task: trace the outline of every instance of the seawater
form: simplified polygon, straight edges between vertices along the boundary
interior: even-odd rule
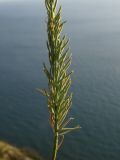
[[[120,4],[119,0],[90,0],[67,0],[65,1],[61,0],[63,11],[62,15],[63,19],[68,21],[63,31],[70,37],[70,44],[73,55],[72,68],[74,71],[72,78],[72,85],[71,89],[74,94],[73,99],[73,104],[69,115],[76,118],[73,125],[80,124],[82,128],[78,131],[67,135],[60,151],[58,159],[67,160],[120,160]],[[44,1],[34,0],[27,1],[19,0],[5,0],[0,2],[0,139],[7,141],[19,147],[27,147],[32,148],[43,155],[46,159],[50,159],[52,148],[52,132],[48,120],[48,113],[46,99],[36,92],[36,88],[47,88],[47,81],[42,69],[42,62],[48,62],[46,44],[47,35],[46,34],[46,14],[44,5]]]

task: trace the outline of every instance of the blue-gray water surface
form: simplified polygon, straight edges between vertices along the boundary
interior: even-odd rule
[[[72,67],[74,71],[72,78],[73,81],[71,89],[74,93],[73,100],[73,104],[71,110],[70,115],[76,118],[73,125],[80,124],[82,128],[78,131],[68,134],[60,151],[58,159],[61,160],[120,160],[120,0],[59,0],[63,7],[63,19],[68,21],[63,31],[70,37],[70,43],[73,56]],[[42,88],[47,87],[47,81],[42,70],[42,62],[48,62],[46,44],[46,14],[44,5],[44,1],[38,0],[0,0],[0,139],[5,140],[19,147],[30,147],[42,154],[46,159],[50,159],[52,148],[52,132],[48,120],[48,113],[46,99],[36,92],[36,88]]]

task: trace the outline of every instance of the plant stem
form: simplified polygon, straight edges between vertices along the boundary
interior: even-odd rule
[[[59,132],[55,133],[54,138],[53,151],[52,160],[56,160],[57,159],[58,145],[58,133]]]
[[[55,126],[54,130],[55,128],[54,132],[54,136],[53,149],[52,160],[56,160],[57,159],[58,145],[59,144],[58,139],[59,134],[58,133],[58,125],[57,118],[58,120],[57,113],[57,107],[55,107],[55,125],[53,126]]]

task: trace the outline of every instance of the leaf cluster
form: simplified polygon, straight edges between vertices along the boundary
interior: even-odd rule
[[[79,128],[79,126],[73,127],[75,128],[71,128],[65,127],[74,119],[72,118],[66,119],[68,113],[72,103],[72,93],[68,93],[71,85],[71,76],[72,72],[69,68],[71,64],[71,58],[72,58],[69,47],[69,39],[64,34],[62,37],[62,31],[65,21],[62,21],[61,16],[61,5],[57,10],[57,0],[45,0],[45,3],[47,11],[48,18],[47,25],[47,33],[48,37],[47,46],[50,66],[49,70],[48,67],[44,64],[43,63],[44,69],[44,73],[46,74],[48,81],[48,90],[38,90],[43,93],[42,94],[46,96],[48,101],[48,105],[50,116],[50,123],[54,133],[58,133],[59,137],[62,136],[61,142],[59,144],[60,146],[62,142],[65,134]]]

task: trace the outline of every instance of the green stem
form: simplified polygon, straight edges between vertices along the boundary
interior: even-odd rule
[[[54,138],[53,151],[52,160],[56,160],[57,159],[58,145],[59,141],[58,143],[58,125],[57,118],[58,120],[57,113],[57,108],[55,105],[55,118],[54,131]]]
[[[54,138],[53,151],[52,160],[56,160],[57,159],[58,145],[58,133],[59,132],[55,133]]]

